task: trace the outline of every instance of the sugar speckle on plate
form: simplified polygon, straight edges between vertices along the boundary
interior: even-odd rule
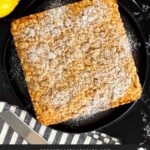
[[[141,115],[143,123],[144,123],[144,125],[143,132],[144,130],[143,138],[144,140],[139,144],[142,145],[143,145],[147,143],[148,140],[149,142],[150,138],[150,115],[147,114],[143,111],[141,111]]]

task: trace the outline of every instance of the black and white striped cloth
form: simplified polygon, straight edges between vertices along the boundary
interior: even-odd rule
[[[119,144],[119,140],[115,138],[109,136],[103,133],[96,132],[96,131],[88,133],[80,134],[71,134],[65,133],[52,129],[49,127],[44,126],[40,124],[32,117],[25,111],[18,108],[14,106],[10,106],[9,104],[2,102],[0,102],[0,112],[7,110],[11,110],[12,111],[22,119],[27,124],[34,130],[47,140],[49,144]],[[6,123],[1,119],[0,120],[0,144],[27,144],[29,143],[20,136],[11,128],[10,128],[8,124]]]

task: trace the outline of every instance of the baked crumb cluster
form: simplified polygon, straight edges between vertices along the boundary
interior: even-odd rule
[[[12,32],[23,69],[29,91],[38,119],[46,125],[53,124],[67,120],[78,115],[90,114],[123,104],[135,100],[140,97],[141,88],[134,64],[126,34],[119,13],[117,3],[113,0],[82,0],[82,1],[64,6],[48,10],[44,12],[28,16],[17,20],[12,23]]]

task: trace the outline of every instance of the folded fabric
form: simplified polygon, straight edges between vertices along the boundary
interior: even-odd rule
[[[103,133],[100,133],[95,131],[87,133],[79,134],[70,134],[61,132],[42,125],[37,122],[30,114],[23,110],[21,110],[17,107],[15,106],[11,106],[8,104],[4,102],[0,102],[0,112],[4,111],[9,110],[13,111],[17,115],[28,125],[35,131],[41,135],[44,139],[48,141],[49,144],[92,144],[119,144],[119,140],[113,137],[111,137]],[[0,144],[27,144],[29,143],[20,136],[11,128],[10,128],[8,124],[6,123],[0,118]]]

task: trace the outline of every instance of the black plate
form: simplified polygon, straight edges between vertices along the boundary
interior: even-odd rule
[[[123,0],[120,0],[119,4],[120,8],[120,12],[127,32],[132,49],[132,51],[136,64],[141,83],[144,84],[146,71],[146,53],[142,36],[139,26],[137,24],[136,19],[133,13],[133,7],[137,8],[137,6],[131,1],[126,2],[128,3],[123,3]],[[24,108],[34,116],[34,110],[33,110],[29,94],[26,85],[22,71],[21,67],[12,38],[10,34],[9,33],[7,43],[5,49],[5,64],[7,76],[9,78],[10,84],[17,98],[18,98],[17,101],[21,102]],[[87,118],[83,120],[77,121],[69,121],[62,123],[56,125],[50,126],[58,130],[69,132],[85,132],[89,131],[106,126],[113,122],[117,120],[130,110],[133,106],[133,103],[126,105],[106,111],[98,113],[90,118]],[[23,15],[26,15],[44,10],[46,9],[44,8],[51,8],[66,4],[74,1],[67,0],[62,2],[63,1],[44,1],[38,0],[26,10]],[[130,6],[134,6],[130,9],[127,4],[130,4]]]

